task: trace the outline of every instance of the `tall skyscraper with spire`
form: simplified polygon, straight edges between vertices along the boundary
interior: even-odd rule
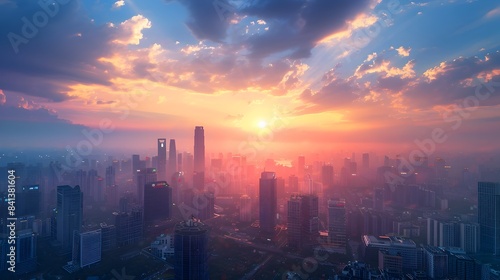
[[[177,169],[177,157],[176,144],[175,139],[170,139],[169,146],[168,169],[167,167],[167,178],[171,178],[171,176],[173,176],[175,172],[180,171],[178,170]]]
[[[158,155],[157,159],[158,171],[158,180],[167,180],[166,168],[167,162],[167,153],[166,140],[165,138],[162,138],[158,139]]]
[[[203,126],[196,126],[194,134],[194,166],[193,183],[194,187],[202,191],[204,187],[205,167],[205,155],[204,130]]]

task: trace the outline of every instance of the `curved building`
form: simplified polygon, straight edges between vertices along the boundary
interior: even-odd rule
[[[191,218],[176,225],[174,239],[174,257],[175,261],[174,265],[175,271],[175,280],[209,280],[208,263],[208,227],[195,218]]]

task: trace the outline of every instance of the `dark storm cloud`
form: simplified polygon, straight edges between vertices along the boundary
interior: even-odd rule
[[[208,39],[217,42],[222,41],[226,36],[226,31],[229,24],[226,17],[231,15],[229,14],[236,10],[228,1],[224,0],[179,0],[179,2],[186,6],[190,13],[190,18],[186,24],[188,27],[198,39]]]
[[[64,4],[58,4],[46,6],[40,6],[37,1],[17,1],[15,5],[2,5],[0,11],[0,88],[7,92],[11,91],[44,98],[53,101],[62,101],[70,98],[67,94],[69,83],[101,84],[108,85],[109,74],[105,72],[108,66],[97,61],[98,58],[105,56],[111,52],[109,45],[113,38],[112,29],[106,26],[98,26],[82,13],[79,1],[75,0]],[[66,1],[39,1],[50,3],[57,3]]]
[[[353,19],[357,15],[367,8],[371,1],[367,0],[340,1],[322,0],[300,1],[298,0],[290,1],[261,0],[253,2],[242,10],[250,15],[256,16],[265,20],[270,27],[269,31],[265,33],[252,36],[248,39],[247,43],[254,56],[263,57],[275,53],[286,51],[290,52],[291,58],[302,58],[309,57],[311,49],[315,47],[320,40],[330,35],[340,31],[347,26],[347,21]]]

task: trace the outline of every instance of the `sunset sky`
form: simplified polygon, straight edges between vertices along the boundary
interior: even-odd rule
[[[194,125],[205,126],[207,151],[236,151],[242,143],[263,135],[269,148],[276,152],[302,149],[407,152],[415,146],[414,140],[429,138],[434,128],[442,128],[448,137],[439,149],[468,152],[500,150],[500,6],[498,1],[450,0],[446,1],[298,0],[254,0],[250,1],[192,0],[58,1],[57,5],[41,6],[35,1],[0,0],[0,147],[26,148],[75,146],[84,136],[81,130],[97,128],[103,120],[112,124],[114,130],[106,134],[99,148],[125,148],[131,151],[155,147],[155,138],[176,138],[180,150],[192,151]]]

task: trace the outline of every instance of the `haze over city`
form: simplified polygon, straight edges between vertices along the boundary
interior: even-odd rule
[[[409,1],[387,0],[147,0],[51,0],[29,1],[0,0],[0,279],[364,279],[500,279],[500,140],[500,4],[494,1],[478,0]]]

